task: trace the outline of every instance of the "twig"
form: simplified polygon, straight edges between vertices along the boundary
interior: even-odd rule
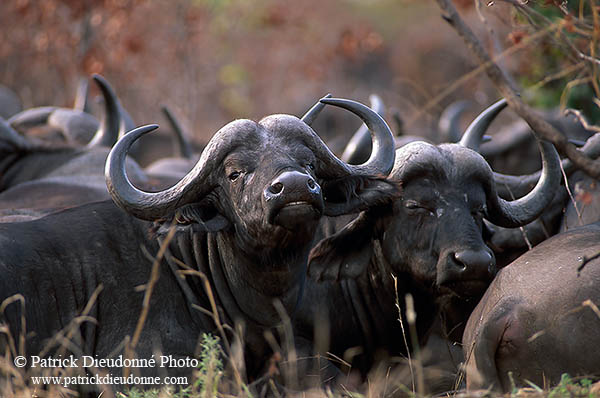
[[[125,356],[128,358],[133,358],[134,353],[150,310],[150,300],[155,286],[158,281],[161,262],[170,242],[174,236],[176,231],[175,224],[175,220],[173,220],[165,239],[161,244],[158,252],[151,267],[150,279],[143,289],[145,290],[142,305],[142,310],[132,337],[125,348]],[[126,369],[125,374],[129,375],[129,369]]]
[[[561,70],[556,73],[547,76],[530,87],[531,90],[536,90],[553,81],[564,77],[571,73],[575,72],[581,69],[586,65],[583,61],[578,63],[570,66]]]
[[[7,307],[13,303],[19,302],[21,306],[21,334],[19,337],[19,342],[18,349],[13,337],[10,333],[10,331],[7,327],[7,337],[11,353],[15,356],[19,354],[25,356],[25,340],[26,330],[25,307],[25,297],[21,294],[16,294],[7,298],[1,303],[0,308],[0,314],[3,314]]]
[[[598,85],[598,64],[600,63],[596,57],[597,45],[600,38],[600,19],[596,5],[594,0],[589,0],[592,12],[593,22],[593,29],[592,40],[590,44],[590,55],[589,57],[584,54],[581,54],[582,58],[588,60],[588,58],[594,62],[592,65],[592,74],[593,76],[592,85],[594,88],[596,96],[600,96],[600,88]]]
[[[451,84],[436,95],[423,106],[419,108],[418,112],[410,117],[405,125],[410,126],[424,114],[428,111],[436,106],[445,98],[461,86],[473,78],[484,72],[484,70],[490,65],[482,64],[471,71],[465,74]],[[552,24],[534,34],[527,37],[519,43],[508,48],[493,58],[493,60],[497,61],[507,57],[518,51],[527,47],[536,40],[544,36],[559,30],[562,25],[560,22],[555,24]]]
[[[569,197],[571,202],[572,203],[578,217],[579,223],[581,225],[583,225],[583,222],[581,213],[577,205],[577,203],[573,195],[569,186],[568,178],[563,166],[562,162],[560,163],[560,167],[564,180],[564,184]],[[565,221],[565,225],[568,227],[567,223]]]
[[[406,311],[406,316],[409,326],[411,337],[412,348],[413,348],[415,355],[417,382],[417,392],[419,396],[424,396],[425,387],[423,367],[416,326],[416,317],[417,315],[414,306],[414,300],[411,294],[409,293],[405,295]]]
[[[529,251],[530,250],[534,247],[533,246],[527,235],[527,231],[526,231],[524,226],[520,226],[518,227],[527,246]],[[515,202],[516,198],[509,186],[505,183],[504,185],[511,197],[511,200]],[[562,169],[562,164],[561,167]]]
[[[586,306],[591,308],[594,313],[600,318],[600,310],[589,298],[582,303],[582,306]]]
[[[596,133],[600,132],[600,126],[590,125],[588,122],[579,110],[568,108],[569,109],[565,109],[564,113],[566,116],[571,115],[572,115],[578,119],[578,120],[581,124],[586,130],[595,132]]]
[[[530,13],[541,19],[546,23],[550,25],[554,23],[548,18],[542,14],[526,5],[516,0],[499,0],[511,4],[520,10],[527,14],[529,22],[537,29],[539,29],[532,19],[529,15]],[[555,41],[559,46],[564,47],[564,43],[571,52],[574,57],[581,59],[586,59],[581,55],[585,56],[571,41],[568,36],[565,35],[561,28],[560,30],[557,31],[563,41],[559,42]],[[593,57],[592,59],[587,59],[589,61],[597,62]],[[593,27],[585,25],[586,28],[593,29]]]
[[[574,145],[568,142],[567,138],[554,127],[538,115],[522,101],[517,93],[512,87],[500,68],[493,62],[480,42],[471,30],[462,20],[450,0],[435,0],[444,13],[443,17],[457,32],[482,65],[487,65],[486,71],[488,76],[506,100],[508,104],[520,117],[524,119],[531,128],[538,139],[544,139],[553,143],[558,150],[563,152],[575,165],[593,178],[600,178],[600,163],[592,160],[579,151]]]
[[[503,49],[501,45],[497,35],[485,16],[482,11],[481,6],[482,0],[475,0],[475,7],[478,15],[483,25],[485,26],[492,41],[495,52],[499,54],[503,53]],[[500,67],[504,66],[505,58],[498,58],[497,62]],[[511,84],[514,83],[511,76],[506,76],[511,80]]]
[[[392,274],[392,278],[394,282],[395,293],[396,297],[395,299],[395,303],[398,313],[398,320],[401,326],[402,333],[403,339],[407,352],[407,356],[409,369],[411,377],[412,392],[414,396],[416,392],[415,387],[415,377],[413,371],[412,361],[410,352],[410,348],[407,341],[405,327],[404,329],[404,324],[402,320],[402,311],[400,306],[398,293],[397,282],[397,277]]]
[[[581,59],[594,63],[600,65],[600,59],[598,59],[580,52],[578,55]]]
[[[568,95],[573,88],[574,87],[584,84],[588,83],[591,81],[591,77],[587,76],[588,77],[584,77],[569,81],[566,85],[565,88],[561,94],[560,101],[560,107],[564,109],[566,107],[567,99]]]

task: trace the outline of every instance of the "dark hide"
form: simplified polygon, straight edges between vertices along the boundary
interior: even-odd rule
[[[500,271],[469,319],[463,339],[463,347],[466,359],[467,387],[471,389],[491,389],[508,392],[512,389],[509,372],[517,386],[527,386],[529,381],[543,388],[558,383],[563,372],[574,376],[600,376],[600,316],[595,312],[600,301],[600,261],[597,257],[600,252],[600,225],[593,224],[556,235],[540,244]]]
[[[395,167],[388,179],[402,181],[403,190],[400,198],[391,203],[364,212],[342,229],[328,225],[322,228],[339,231],[321,242],[311,252],[309,274],[323,282],[308,280],[305,295],[295,320],[300,334],[314,341],[320,354],[329,352],[352,363],[352,370],[359,371],[364,375],[383,360],[395,362],[392,357],[405,356],[412,343],[407,320],[405,295],[413,295],[416,314],[416,340],[424,344],[442,307],[454,300],[472,309],[495,274],[494,254],[484,243],[483,218],[487,215],[488,183],[492,173],[479,155],[468,149],[452,144],[437,147],[426,143],[414,143],[397,151]],[[401,308],[404,332],[400,323],[396,296]],[[452,321],[460,324],[468,316],[461,312],[462,319]]]
[[[302,291],[308,256],[322,214],[340,214],[357,212],[389,200],[397,194],[397,186],[382,176],[335,174],[330,165],[333,159],[317,157],[313,142],[314,132],[296,117],[277,115],[257,122],[241,120],[230,123],[213,137],[203,154],[206,179],[193,188],[204,191],[177,202],[172,212],[152,218],[153,224],[135,219],[110,203],[91,204],[51,215],[31,222],[0,225],[0,246],[3,275],[0,291],[3,299],[20,292],[25,297],[28,331],[36,332],[26,345],[27,353],[38,353],[46,340],[73,320],[99,285],[103,287],[89,316],[97,320],[82,324],[82,338],[76,341],[77,348],[102,358],[108,356],[125,336],[131,336],[140,313],[143,294],[136,287],[148,283],[153,258],[174,221],[176,233],[159,268],[160,275],[153,292],[149,315],[136,350],[138,357],[147,358],[157,349],[165,355],[195,355],[198,337],[204,332],[219,334],[212,318],[199,309],[211,309],[201,275],[206,276],[218,307],[221,321],[231,327],[242,325],[246,372],[249,380],[257,378],[271,353],[263,334],[281,324],[281,315],[274,303],[278,301],[288,314],[293,314]],[[12,304],[6,317],[15,335],[19,333],[18,304]],[[181,278],[180,271],[190,268],[193,273]],[[192,369],[177,369],[189,375]]]
[[[35,219],[54,211],[68,208],[88,203],[110,199],[103,174],[104,164],[109,152],[107,148],[94,148],[90,149],[72,149],[40,151],[25,155],[11,154],[5,160],[13,158],[14,162],[4,163],[7,167],[0,175],[0,221],[6,222]],[[133,161],[128,161],[128,170],[132,179],[138,184],[148,189],[157,188],[165,185],[156,179],[148,179],[138,165]]]
[[[110,149],[106,148],[80,149],[67,148],[63,149],[53,149],[39,150],[30,153],[24,152],[5,153],[2,161],[0,161],[0,166],[4,166],[0,170],[0,189],[5,190],[24,182],[54,177],[73,176],[96,176],[103,179],[104,165]],[[128,161],[128,171],[132,179],[141,185],[148,180],[139,166],[133,161]]]

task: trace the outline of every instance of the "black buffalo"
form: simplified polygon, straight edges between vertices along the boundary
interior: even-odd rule
[[[62,144],[74,146],[99,145],[110,147],[116,142],[117,138],[135,127],[133,120],[114,93],[107,81],[101,75],[94,75],[93,79],[101,90],[102,96],[98,102],[103,106],[105,116],[110,113],[119,114],[118,128],[114,126],[101,134],[97,133],[103,122],[98,121],[90,112],[88,100],[88,79],[82,78],[79,83],[73,108],[69,108],[53,106],[46,106],[30,108],[13,115],[8,119],[8,123],[17,131],[24,136],[36,138],[52,144]]]
[[[27,354],[39,353],[55,334],[74,321],[89,302],[87,314],[92,320],[77,324],[70,351],[106,358],[113,353],[118,343],[133,336],[143,309],[144,297],[152,285],[148,314],[134,349],[139,358],[148,358],[157,351],[177,357],[190,356],[196,353],[198,337],[203,332],[219,333],[219,325],[242,326],[246,371],[250,380],[260,373],[271,351],[263,337],[264,331],[280,324],[281,316],[274,302],[278,301],[286,312],[293,313],[301,294],[308,256],[320,218],[364,210],[397,194],[397,186],[384,179],[393,166],[392,134],[384,121],[367,107],[347,100],[327,99],[302,119],[286,115],[272,115],[259,121],[239,120],[230,123],[216,133],[189,174],[170,189],[154,193],[140,191],[129,183],[124,167],[127,151],[136,139],[156,127],[141,127],[125,135],[112,150],[106,165],[107,184],[116,206],[110,202],[86,205],[51,215],[35,221],[0,225],[1,299],[23,297],[25,313],[18,301],[6,306],[3,320],[8,323],[13,337],[29,334],[25,345]],[[361,117],[372,131],[375,152],[363,165],[351,166],[339,161],[305,122],[312,122],[325,103],[341,106]],[[153,263],[162,242],[166,248],[163,261],[152,275]],[[21,328],[21,315],[25,315],[27,331]],[[193,369],[178,369],[188,373]]]
[[[501,101],[482,114],[471,126],[459,144],[444,144],[437,146],[422,142],[414,142],[397,149],[395,165],[388,179],[402,184],[402,192],[399,198],[363,212],[345,227],[319,243],[311,254],[309,273],[322,283],[308,281],[301,308],[295,319],[300,336],[314,341],[321,354],[329,352],[350,362],[363,376],[381,359],[407,354],[407,346],[413,346],[406,317],[405,295],[413,295],[416,314],[416,340],[424,344],[440,309],[455,297],[472,309],[496,273],[494,253],[485,243],[484,219],[506,227],[515,227],[528,223],[539,215],[550,202],[560,182],[559,158],[553,147],[548,143],[541,144],[544,172],[537,186],[525,198],[514,201],[506,201],[498,197],[495,178],[500,178],[477,152],[467,147],[482,134],[496,114],[506,105]],[[400,310],[405,330],[398,319]],[[344,357],[358,353],[356,358]],[[324,371],[324,377],[332,376]]]
[[[533,383],[540,387],[548,387],[559,382],[564,372],[574,376],[600,376],[600,312],[598,308],[600,301],[600,225],[592,224],[556,235],[540,244],[500,271],[469,319],[463,338],[463,347],[465,355],[467,389],[491,389],[508,392],[515,386],[527,386]]]
[[[6,121],[0,119],[0,210],[6,211],[12,209],[35,209],[34,214],[45,214],[43,210],[61,209],[93,201],[109,199],[104,176],[104,165],[111,147],[119,136],[121,117],[118,100],[108,82],[97,74],[94,79],[101,89],[105,99],[105,112],[100,123],[96,122],[96,129],[92,140],[84,146],[63,144],[21,135]],[[128,172],[135,182],[149,188],[151,183],[142,170],[134,161],[128,159]],[[92,117],[83,111],[73,111],[65,119],[66,125],[78,125],[81,120]],[[62,112],[67,110],[54,109],[53,114]]]

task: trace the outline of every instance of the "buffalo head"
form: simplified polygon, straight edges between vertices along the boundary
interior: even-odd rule
[[[433,145],[423,142],[412,142],[397,150],[394,168],[388,178],[402,184],[402,194],[390,203],[364,212],[338,233],[320,242],[311,255],[310,272],[317,278],[357,277],[374,263],[386,265],[396,275],[409,278],[428,291],[444,296],[448,295],[471,296],[481,294],[495,275],[496,270],[494,254],[484,241],[486,231],[483,219],[504,227],[517,227],[535,220],[550,202],[560,182],[559,158],[551,144],[542,143],[543,172],[535,188],[523,198],[507,202],[498,196],[495,179],[506,179],[493,171],[481,155],[471,148],[477,146],[491,121],[507,105],[503,100],[488,109],[474,121],[458,144]]]
[[[266,256],[269,251],[295,247],[303,247],[310,243],[321,215],[337,215],[364,209],[396,194],[395,185],[385,180],[394,163],[393,139],[387,124],[374,112],[366,106],[347,100],[324,98],[301,119],[288,115],[271,115],[258,122],[247,120],[236,120],[223,127],[210,140],[194,168],[172,188],[156,193],[143,192],[131,185],[123,169],[123,163],[128,149],[133,142],[157,126],[145,126],[128,133],[117,143],[107,161],[106,174],[109,191],[117,204],[136,217],[148,220],[162,220],[174,217],[180,225],[189,225],[196,230],[209,231],[230,230],[237,246],[250,256]],[[336,158],[309,125],[325,105],[330,104],[348,109],[360,117],[370,128],[376,150],[368,161],[358,166],[349,165]]]

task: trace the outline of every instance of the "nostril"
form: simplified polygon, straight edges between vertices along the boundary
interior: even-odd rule
[[[455,263],[460,269],[462,271],[466,270],[467,267],[464,256],[464,253],[454,253],[454,257]]]
[[[282,192],[284,187],[282,183],[280,182],[276,182],[270,186],[268,190],[270,193],[274,194],[278,194]]]
[[[461,268],[462,271],[468,267],[484,268],[487,269],[494,265],[493,257],[486,251],[473,251],[468,250],[454,253],[454,260]]]
[[[314,181],[315,180],[309,179],[307,182],[308,187],[312,190],[315,189],[316,185]]]

